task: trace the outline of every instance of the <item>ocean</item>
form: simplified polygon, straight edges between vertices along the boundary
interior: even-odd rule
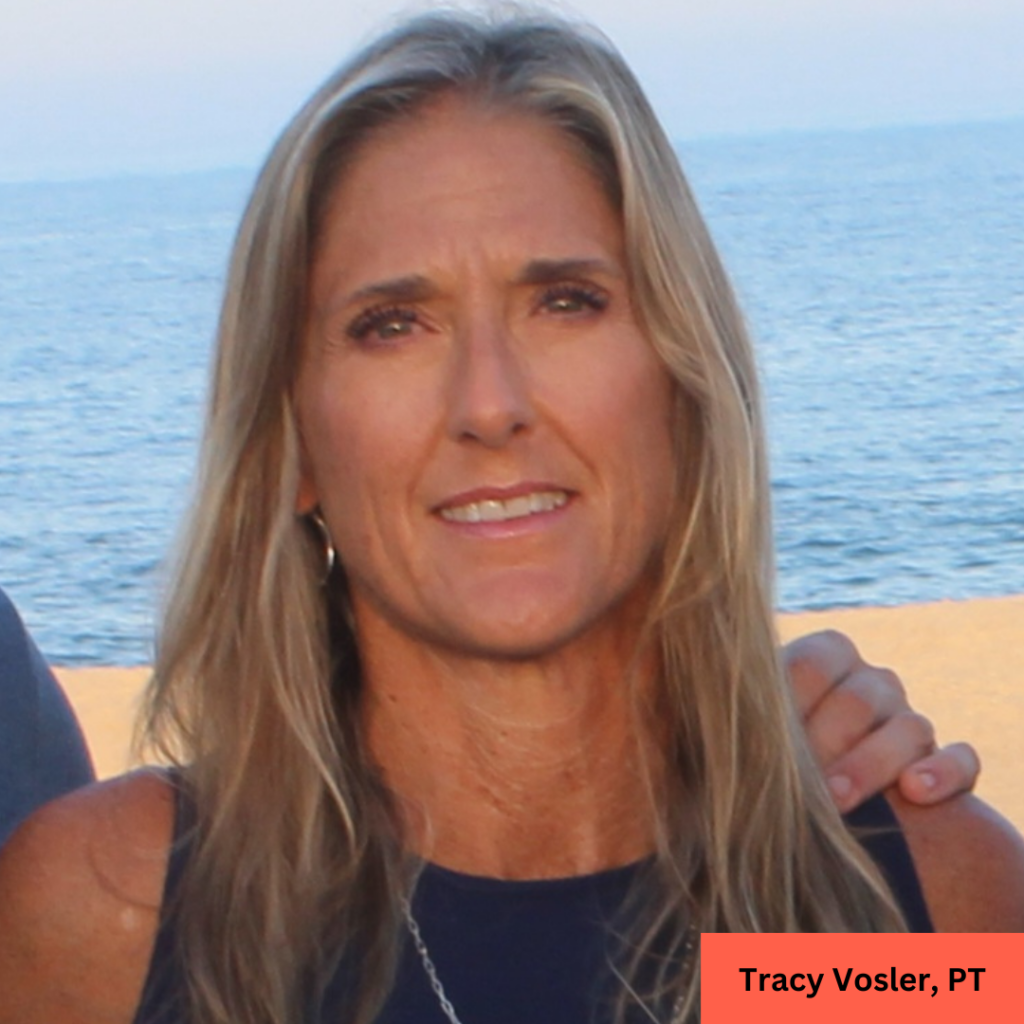
[[[794,610],[1024,593],[1024,121],[696,141],[680,146],[683,161],[742,296],[758,346],[769,409],[781,608]],[[74,182],[0,184],[0,584],[13,597],[47,657],[60,665],[135,664],[150,660],[165,557],[188,497],[209,356],[227,253],[253,171],[229,171]]]

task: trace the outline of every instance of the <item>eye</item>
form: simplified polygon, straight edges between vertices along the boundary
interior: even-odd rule
[[[360,314],[348,325],[346,332],[349,337],[358,342],[375,343],[386,343],[410,335],[417,322],[417,314],[413,309],[395,306],[370,309]]]
[[[603,311],[608,305],[608,294],[602,289],[593,286],[572,283],[553,286],[543,292],[538,306],[544,311],[555,315],[570,316]]]

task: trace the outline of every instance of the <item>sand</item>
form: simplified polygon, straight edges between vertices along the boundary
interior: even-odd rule
[[[941,741],[968,739],[981,754],[984,770],[976,791],[1024,831],[1024,596],[1006,598],[917,605],[886,609],[854,609],[781,616],[780,628],[784,638],[827,628],[841,629],[853,638],[869,661],[895,668],[904,680],[914,705],[933,719]],[[136,700],[149,671],[144,668],[56,669],[82,722],[100,777],[115,774],[130,766],[129,749]]]
[[[148,667],[118,668],[67,668],[55,666],[54,671],[65,690],[82,725],[98,777],[106,778],[120,773],[135,765],[130,756],[132,733],[140,693],[150,673]]]

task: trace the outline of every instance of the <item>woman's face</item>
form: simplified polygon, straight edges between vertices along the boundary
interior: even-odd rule
[[[304,453],[298,511],[320,506],[348,576],[358,629],[382,626],[451,651],[493,658],[539,657],[592,630],[630,623],[649,592],[673,502],[672,384],[637,325],[631,305],[621,225],[596,180],[556,130],[529,115],[490,111],[452,98],[368,141],[330,197],[309,281],[310,310],[295,398]]]

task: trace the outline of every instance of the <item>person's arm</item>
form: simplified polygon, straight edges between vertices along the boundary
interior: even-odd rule
[[[808,737],[839,809],[846,812],[871,796],[895,784],[901,796],[910,803],[922,805],[938,804],[973,788],[980,768],[976,753],[967,743],[955,743],[936,751],[932,722],[911,709],[899,679],[891,670],[870,666],[862,659],[855,645],[842,633],[826,631],[797,639],[784,648],[784,658]]]
[[[846,811],[883,788],[904,832],[932,921],[938,932],[1024,932],[1024,840],[1012,825],[986,804],[963,791],[972,787],[978,773],[978,758],[968,744],[954,744],[936,752],[932,724],[910,708],[898,677],[889,670],[867,666],[850,640],[838,632],[825,632],[796,640],[784,652],[796,699],[804,718],[808,735],[841,810]]]
[[[64,793],[94,780],[93,769],[80,728],[63,692],[25,628],[13,605],[0,589],[0,846],[36,807]]]
[[[39,809],[19,828],[0,854],[0,1024],[132,1024],[155,940],[173,821],[173,794],[169,784],[159,772],[142,771],[67,794]]]

